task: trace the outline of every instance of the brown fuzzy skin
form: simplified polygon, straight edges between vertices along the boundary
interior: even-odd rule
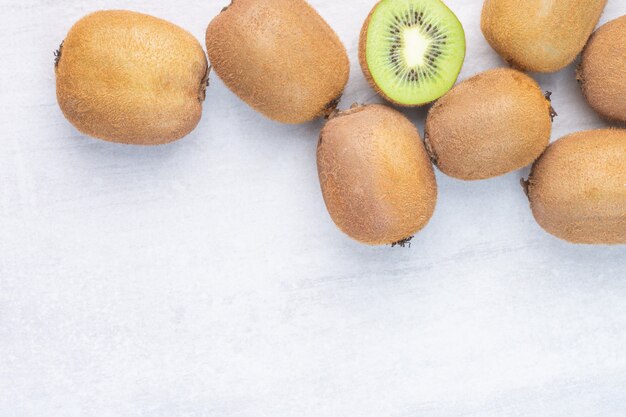
[[[489,43],[505,60],[519,69],[545,73],[556,72],[571,63],[581,51],[599,20],[607,0],[485,0],[482,11],[481,28],[485,37]]]
[[[368,105],[353,108],[330,119],[321,132],[317,153],[318,172],[325,203],[332,218],[340,230],[359,242],[371,245],[391,244],[409,238],[425,226],[434,212],[437,196],[437,186],[433,169],[417,129],[404,115],[393,109],[382,105]]]
[[[590,104],[600,115],[606,119],[622,122],[626,122],[626,62],[626,16],[623,16],[604,25],[593,34],[584,50],[581,63],[578,69],[578,77],[583,93]]]
[[[207,28],[206,37],[207,50],[212,67],[228,88],[249,105],[270,119],[289,124],[303,123],[331,113],[341,97],[349,76],[349,62],[346,50],[336,34],[316,11],[304,0],[234,0],[231,5],[214,18]]]
[[[362,27],[359,39],[359,49],[358,53],[360,66],[365,77],[370,86],[376,91],[376,93],[392,104],[405,107],[417,107],[415,106],[409,106],[399,103],[388,96],[378,87],[372,76],[367,63],[366,51],[367,33],[372,16],[377,6],[374,6],[370,12]]]
[[[548,232],[559,238],[573,243],[590,244],[626,244],[626,130],[605,129],[575,133],[565,137],[551,145],[534,166],[527,187],[533,214],[539,224]]]
[[[541,155],[549,143],[552,125],[550,104],[535,81],[523,73],[512,69],[501,68],[481,73],[459,84],[439,100],[435,104],[429,111],[425,126],[427,147],[432,158],[441,171],[450,176],[465,180],[477,180],[495,177],[514,171],[530,164]]]
[[[182,138],[193,130],[200,120],[205,93],[208,67],[206,57],[199,42],[188,32],[168,22],[148,15],[127,11],[100,11],[84,17],[71,28],[61,48],[56,73],[58,102],[67,119],[80,131],[91,136],[113,142],[140,145],[154,145],[167,143]]]

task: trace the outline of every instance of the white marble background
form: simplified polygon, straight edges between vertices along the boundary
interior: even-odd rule
[[[440,197],[434,218],[408,249],[363,247],[351,241],[335,228],[324,208],[315,167],[316,140],[322,122],[287,127],[268,121],[244,105],[213,75],[201,124],[189,137],[172,145],[155,148],[126,147],[82,137],[63,117],[56,104],[52,54],[72,24],[85,13],[104,8],[126,8],[156,15],[183,26],[202,40],[207,23],[225,5],[223,1],[69,0],[1,0],[0,7],[0,403],[1,417],[254,417],[577,416],[620,417],[626,415],[626,247],[571,246],[547,235],[535,224],[518,181],[527,170],[484,182],[464,183],[438,174]],[[352,61],[351,78],[342,104],[380,101],[364,81],[357,62],[358,32],[374,0],[311,0],[344,41]],[[571,66],[560,73],[536,77],[544,89],[554,91],[554,105],[560,114],[554,125],[553,140],[573,131],[604,126],[582,99]],[[461,79],[502,64],[479,31],[480,0],[448,0],[467,30],[468,55]],[[626,14],[626,2],[610,0],[602,22]],[[425,110],[406,110],[422,130]]]

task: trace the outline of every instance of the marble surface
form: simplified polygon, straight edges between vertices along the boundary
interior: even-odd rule
[[[323,206],[315,165],[316,140],[323,122],[288,127],[266,120],[239,101],[213,74],[201,125],[186,139],[164,147],[140,148],[116,145],[83,137],[64,119],[56,103],[52,54],[74,21],[90,11],[106,8],[132,9],[162,17],[182,26],[202,40],[207,23],[225,4],[215,0],[148,1],[1,0],[0,67],[0,415],[4,417],[211,417],[554,416],[617,417],[626,415],[626,247],[572,246],[547,235],[535,224],[518,181],[528,170],[484,182],[464,183],[437,173],[441,197],[431,223],[409,248],[369,248],[353,242],[336,230]],[[381,101],[364,82],[357,60],[358,31],[373,4],[373,0],[311,0],[345,43],[352,62],[351,78],[341,106]],[[554,92],[554,105],[559,113],[554,125],[553,140],[571,132],[604,126],[582,99],[571,66],[557,74],[536,76],[543,88]],[[468,52],[461,79],[503,63],[487,45],[479,29],[481,0],[448,0],[467,30]],[[602,22],[626,14],[626,2],[610,0]],[[405,110],[422,130],[426,110]]]

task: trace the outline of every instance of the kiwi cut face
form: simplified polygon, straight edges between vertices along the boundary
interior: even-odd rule
[[[375,89],[388,100],[404,106],[418,106],[434,101],[446,93],[455,83],[463,65],[466,49],[464,29],[456,16],[441,0],[382,0],[374,8],[364,26],[361,37],[361,61],[366,76]]]

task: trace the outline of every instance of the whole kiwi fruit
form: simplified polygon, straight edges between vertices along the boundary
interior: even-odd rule
[[[626,17],[625,15],[602,26],[593,34],[583,52],[581,62],[578,69],[577,76],[583,92],[590,105],[604,118],[626,123]]]
[[[433,161],[446,175],[465,180],[479,180],[499,176],[531,164],[548,146],[551,133],[552,118],[555,114],[548,99],[544,95],[538,84],[530,77],[516,70],[501,68],[481,73],[459,84],[434,104],[428,114],[425,125],[426,146]]]
[[[369,84],[385,99],[399,105],[411,107],[430,103],[445,94],[455,83],[463,65],[466,50],[464,29],[455,14],[441,0],[381,0],[374,7],[367,18],[361,30],[359,49],[359,58],[362,70]]]
[[[55,71],[58,104],[66,117],[79,131],[91,136],[113,142],[142,145],[153,145],[162,144],[182,138],[194,129],[200,120],[205,93],[208,68],[206,57],[199,42],[188,32],[166,21],[140,13],[119,10],[95,12],[80,19],[70,30],[56,55]]]
[[[372,245],[404,243],[427,224],[434,211],[437,197],[437,188],[434,172],[417,129],[402,113],[382,105],[357,106],[333,116],[324,127],[321,133],[317,150],[317,160],[320,183],[327,209],[338,228],[357,241]]]
[[[545,73],[556,72],[570,64],[582,50],[598,21],[608,0],[485,0],[482,11],[481,28],[488,43],[508,62],[519,69]]]
[[[592,244],[626,244],[626,131],[618,129],[603,129],[576,133],[565,137],[552,144],[534,165],[529,179],[525,184],[533,214],[538,223],[548,232],[559,238],[573,243]]]
[[[328,116],[336,107],[349,77],[349,62],[345,47],[323,18],[304,0],[234,0],[208,26],[206,34],[207,51],[212,67],[228,88],[249,105],[269,118],[284,123],[294,124],[306,122],[321,116]]]

